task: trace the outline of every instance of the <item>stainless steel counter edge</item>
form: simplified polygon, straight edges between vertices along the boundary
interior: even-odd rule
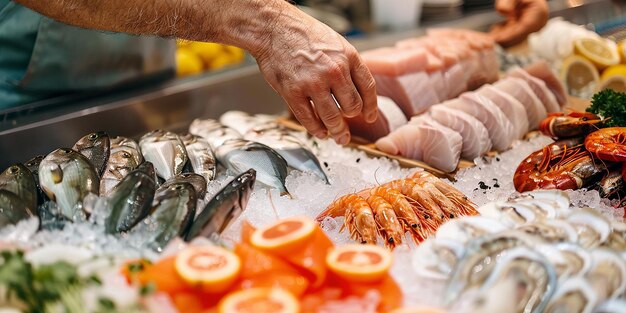
[[[147,131],[158,128],[165,128],[177,131],[185,131],[189,123],[195,118],[216,118],[228,110],[241,110],[253,113],[278,113],[286,110],[282,100],[264,81],[254,63],[243,67],[213,74],[208,74],[190,79],[177,80],[136,91],[129,91],[82,101],[75,101],[70,105],[53,107],[26,115],[10,114],[0,118],[0,170],[16,162],[23,162],[38,154],[46,154],[55,148],[72,146],[78,138],[90,132],[104,130],[113,135],[136,137]],[[611,0],[591,0],[587,1],[573,0],[550,1],[553,16],[557,15],[581,24],[600,21],[615,17],[622,13]],[[366,38],[352,40],[359,51],[393,44],[398,40],[418,36],[424,33],[424,27],[404,32],[374,34]],[[428,25],[430,27],[459,27],[485,31],[492,23],[502,20],[500,16],[492,12],[475,13],[458,20]]]

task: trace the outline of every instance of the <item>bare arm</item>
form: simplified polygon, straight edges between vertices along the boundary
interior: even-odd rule
[[[249,51],[257,60],[262,73],[271,86],[283,97],[298,120],[315,136],[324,137],[329,133],[340,143],[347,143],[350,137],[344,117],[352,117],[363,114],[368,122],[376,119],[376,97],[373,79],[354,48],[343,37],[283,0],[46,0],[16,0],[17,2],[42,14],[62,22],[80,27],[129,33],[174,37],[192,40],[217,42],[241,47]],[[340,108],[334,102],[333,95],[339,104]]]

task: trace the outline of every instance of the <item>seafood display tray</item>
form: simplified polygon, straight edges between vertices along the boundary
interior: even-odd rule
[[[170,82],[138,90],[109,94],[95,98],[66,101],[39,111],[27,109],[23,112],[0,113],[0,152],[0,167],[5,168],[16,162],[22,162],[35,155],[44,154],[71,142],[83,135],[98,130],[105,130],[111,134],[135,138],[151,130],[162,128],[174,131],[184,130],[194,118],[216,118],[228,110],[239,110],[251,113],[279,114],[285,110],[282,99],[269,87],[255,65],[248,65],[241,68]],[[575,6],[565,0],[554,0],[549,2],[552,16],[560,16],[579,24],[596,23],[617,17],[623,11],[613,8],[618,5],[610,0],[589,0]],[[494,11],[473,13],[456,20],[428,24],[424,27],[454,27],[483,31],[502,18]],[[378,34],[352,40],[357,49],[364,50],[391,45],[397,41],[422,35],[425,28],[418,28],[410,31]],[[407,160],[401,160],[402,164],[417,164]]]

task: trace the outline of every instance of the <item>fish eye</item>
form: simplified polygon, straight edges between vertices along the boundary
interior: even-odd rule
[[[123,158],[131,158],[131,157],[130,153],[126,152],[123,152],[122,155]]]
[[[60,151],[67,154],[70,153],[71,150],[69,149],[63,148],[61,149],[60,150]]]
[[[172,189],[176,190],[180,190],[184,188],[180,185],[177,185]]]
[[[19,168],[16,166],[12,166],[9,168],[9,172],[12,174],[16,174],[15,173],[19,172]]]
[[[93,140],[97,138],[99,136],[95,133],[91,133],[88,137],[89,140]]]

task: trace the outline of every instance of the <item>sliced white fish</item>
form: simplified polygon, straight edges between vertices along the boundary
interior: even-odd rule
[[[556,97],[547,87],[545,82],[529,74],[524,70],[518,67],[510,69],[507,75],[513,77],[517,77],[522,79],[526,81],[532,90],[542,103],[546,109],[548,113],[558,112],[562,111],[557,101]]]
[[[403,125],[405,125],[408,121],[406,117],[400,108],[395,103],[392,99],[387,97],[381,96],[377,96],[378,100],[378,106],[380,110],[384,115],[387,120],[389,127],[389,131],[394,131]]]
[[[492,85],[485,85],[475,92],[489,99],[497,106],[498,106],[507,117],[514,127],[515,138],[517,139],[521,138],[527,134],[529,130],[529,125],[525,108],[518,100],[496,88]]]
[[[418,124],[422,134],[422,149],[424,152],[422,160],[426,163],[445,172],[451,172],[456,169],[459,161],[462,148],[463,139],[459,133],[433,120],[426,118],[414,118],[408,123]]]
[[[525,80],[514,77],[508,77],[493,84],[493,86],[508,94],[519,101],[525,107],[529,124],[530,131],[538,128],[541,121],[542,120],[547,117],[547,110]]]
[[[179,136],[172,132],[161,130],[155,130],[146,134],[140,139],[139,143],[143,157],[154,165],[157,175],[166,180],[176,175],[181,174],[184,167],[188,160],[187,154],[184,145]]]
[[[488,99],[474,93],[466,93],[457,99],[445,102],[441,104],[454,109],[460,110],[468,114],[473,116],[477,119],[482,122],[487,129],[494,149],[502,151],[508,148],[514,139],[514,132],[513,125],[499,108]]]
[[[490,150],[492,146],[488,131],[482,123],[474,117],[460,110],[456,110],[442,105],[434,105],[429,111],[432,118],[439,123],[455,131],[461,135],[463,141],[461,155],[464,159],[472,160],[477,157],[482,156]]]

